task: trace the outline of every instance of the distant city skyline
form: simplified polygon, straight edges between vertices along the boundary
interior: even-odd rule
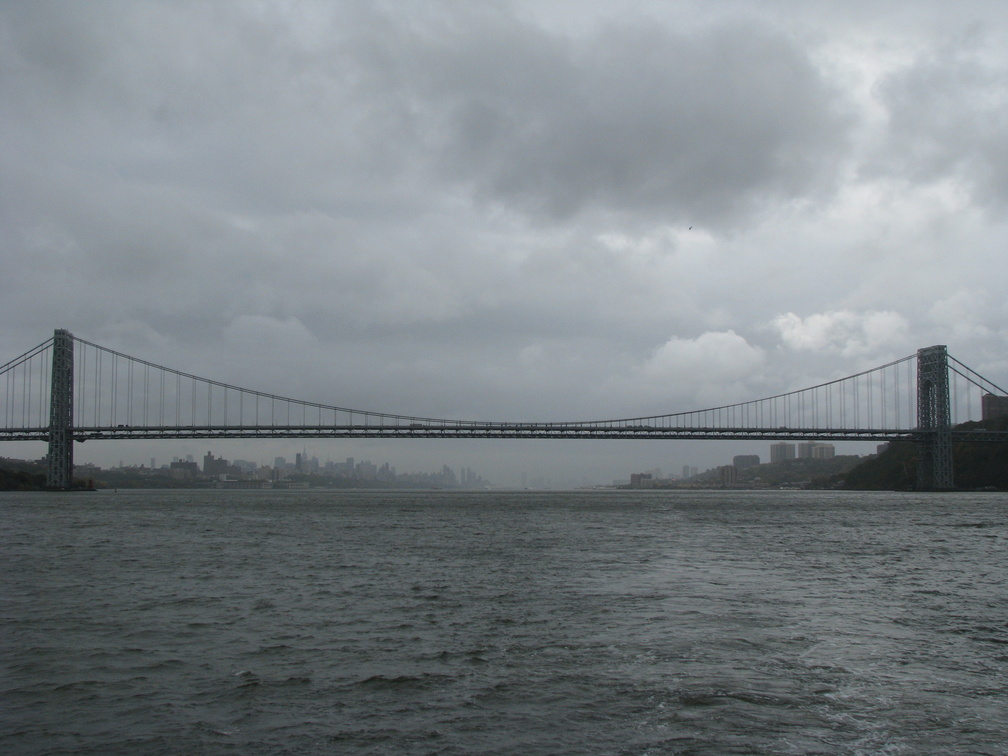
[[[696,475],[733,462],[739,456],[759,457],[761,463],[771,462],[773,444],[743,443],[726,441],[594,442],[523,441],[519,440],[498,441],[478,440],[469,441],[432,442],[442,447],[455,447],[455,453],[425,453],[426,463],[415,463],[416,453],[396,455],[396,447],[429,442],[403,441],[392,443],[357,443],[357,453],[348,452],[354,445],[347,442],[326,440],[307,447],[295,442],[283,442],[284,454],[276,454],[277,441],[238,442],[234,441],[215,442],[209,450],[205,442],[149,441],[134,443],[125,455],[121,444],[105,443],[103,453],[84,454],[95,442],[78,445],[74,461],[79,465],[91,464],[104,468],[150,466],[152,456],[142,452],[145,445],[162,449],[153,458],[159,467],[178,459],[201,462],[208,451],[232,462],[246,460],[258,465],[272,465],[278,457],[292,463],[298,454],[304,453],[319,460],[320,464],[344,462],[350,458],[412,472],[433,471],[445,466],[455,469],[472,469],[495,487],[514,488],[568,488],[610,485],[618,481],[628,482],[635,472],[660,471],[662,477],[688,477],[683,468]],[[624,461],[622,455],[596,469],[594,473],[583,471],[583,460],[598,452],[597,447],[618,447],[632,444],[640,450],[634,458]],[[487,456],[479,450],[480,445],[492,443],[499,448],[514,447],[512,459],[532,459],[526,468],[486,465]],[[47,453],[44,444],[26,443],[0,443],[0,456],[18,459],[40,459]],[[878,444],[865,442],[845,442],[836,444],[821,444],[839,454],[866,456],[878,452]],[[572,447],[569,466],[555,463],[555,457],[549,457],[550,465],[542,464],[542,453],[528,452],[528,448],[555,445]],[[348,453],[318,454],[319,447],[337,445]],[[683,451],[670,455],[660,453],[663,446],[672,446]],[[739,454],[741,448],[754,449],[749,453]],[[679,459],[689,459],[699,463],[682,463]],[[796,458],[798,445],[785,443],[794,449]],[[180,446],[194,450],[179,453]]]

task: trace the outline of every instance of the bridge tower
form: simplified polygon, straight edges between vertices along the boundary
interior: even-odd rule
[[[68,330],[57,329],[54,334],[53,342],[48,460],[47,487],[54,489],[67,490],[71,489],[73,466],[73,394],[74,348],[73,336]]]
[[[951,440],[950,405],[947,346],[939,345],[917,350],[918,393],[917,398],[918,429],[923,435],[919,445],[918,489],[950,489],[954,487]]]

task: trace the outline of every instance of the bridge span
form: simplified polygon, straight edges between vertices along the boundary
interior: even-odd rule
[[[756,400],[702,409],[628,418],[563,422],[526,422],[451,420],[362,410],[299,400],[210,380],[117,352],[57,330],[51,338],[0,367],[4,388],[0,410],[0,441],[45,441],[49,444],[47,485],[55,489],[70,489],[73,465],[73,444],[93,440],[282,438],[602,439],[643,440],[687,439],[861,441],[909,440],[920,445],[918,486],[925,489],[953,489],[952,441],[1008,441],[1008,432],[991,430],[967,421],[980,420],[987,408],[1006,404],[1006,391],[949,355],[944,345],[923,348],[911,355],[850,376]]]

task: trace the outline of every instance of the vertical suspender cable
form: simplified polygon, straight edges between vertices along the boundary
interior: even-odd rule
[[[866,377],[867,383],[867,424],[870,429],[873,425],[873,374],[869,373]]]
[[[897,429],[901,428],[901,408],[900,385],[900,363],[897,363],[895,367],[894,392],[895,394],[895,415],[896,427]]]
[[[101,397],[100,388],[102,384],[101,377],[101,370],[102,354],[100,349],[96,349],[95,356],[95,370],[94,391],[95,395],[94,406],[94,426],[97,427],[101,426],[100,419],[100,413]]]
[[[32,424],[32,418],[33,400],[32,393],[34,378],[32,367],[33,361],[30,359],[25,362],[25,375],[26,397],[24,412],[25,421],[24,426],[29,428]]]
[[[28,364],[24,363],[21,367],[24,376],[22,380],[21,415],[21,427],[23,428],[27,426],[26,412],[27,402],[26,398],[28,389],[27,385],[29,381],[28,370]]]
[[[76,423],[77,427],[83,425],[83,408],[85,392],[84,386],[86,379],[86,363],[87,349],[85,345],[79,345],[79,358],[75,362],[75,366],[78,370],[77,379],[77,387],[76,408],[77,412]],[[77,361],[81,364],[76,365]]]
[[[134,365],[132,359],[127,359],[127,413],[126,417],[128,426],[132,426],[133,382],[133,369]]]

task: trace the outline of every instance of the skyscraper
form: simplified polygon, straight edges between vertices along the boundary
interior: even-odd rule
[[[795,444],[786,442],[781,442],[771,445],[770,458],[771,463],[775,463],[795,459],[796,453]]]

